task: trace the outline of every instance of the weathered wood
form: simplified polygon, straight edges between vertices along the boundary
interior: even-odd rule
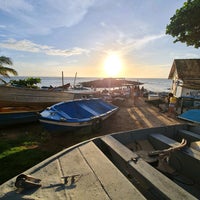
[[[90,199],[94,200],[111,199],[145,199],[144,197],[129,181],[96,146],[93,142],[89,142],[71,150],[72,151],[66,151],[57,155],[54,159],[49,159],[41,164],[24,173],[25,174],[31,174],[31,176],[41,179],[41,187],[36,190],[28,190],[18,194],[14,185],[15,178],[0,187],[0,198],[5,200],[20,199],[40,199],[44,200],[75,199]]]
[[[124,162],[124,166],[123,167],[127,166],[128,173],[136,177],[137,181],[141,182],[140,187],[142,187],[144,183],[148,193],[150,190],[155,199],[157,198],[164,199],[195,199],[194,197],[174,183],[167,178],[162,174],[148,164],[125,146],[111,136],[106,136],[102,138],[102,140],[107,146],[107,147],[112,154],[113,152],[113,157],[118,157],[120,162]]]
[[[196,141],[200,141],[200,135],[193,132],[186,130],[182,129],[178,131],[178,137],[180,138],[184,138],[189,142],[188,145],[190,145],[190,143]]]
[[[91,142],[86,145],[80,147],[80,150],[83,156],[90,167],[94,173],[110,199],[120,199],[118,200],[125,199],[137,199],[145,199],[144,197],[130,182],[113,164],[94,144],[94,143]]]
[[[159,149],[165,147],[163,148],[167,147],[165,148],[171,147],[175,147],[180,145],[180,143],[172,139],[160,134],[152,134],[150,137],[150,139],[153,145],[156,149]],[[186,156],[188,156],[192,158],[198,160],[196,161],[200,161],[200,152],[199,152],[196,150],[189,147],[185,147],[185,148],[178,151],[179,152],[180,152]],[[191,163],[193,163],[192,161]]]
[[[194,149],[189,147],[186,147],[182,149],[181,150],[175,151],[170,154],[170,159],[169,161],[170,165],[178,171],[186,175],[194,180],[198,183],[200,183],[200,176],[199,172],[200,166],[200,152]],[[179,145],[180,143],[174,140],[163,135],[158,134],[154,134],[150,136],[150,139],[153,145],[156,149],[171,147],[173,147]],[[191,165],[192,162],[192,167]]]

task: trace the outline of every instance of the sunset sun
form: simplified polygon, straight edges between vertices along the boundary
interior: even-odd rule
[[[116,54],[110,54],[106,59],[104,65],[104,70],[107,76],[114,77],[118,76],[122,68],[122,63],[120,57]]]

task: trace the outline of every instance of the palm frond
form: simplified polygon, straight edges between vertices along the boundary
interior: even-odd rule
[[[0,65],[5,64],[9,65],[13,65],[12,61],[9,57],[1,56],[0,57]]]
[[[0,66],[0,74],[4,76],[5,77],[9,77],[8,73],[10,73],[14,75],[18,75],[17,71],[11,68],[5,67]]]

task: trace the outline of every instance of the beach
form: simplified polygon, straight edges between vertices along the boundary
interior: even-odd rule
[[[0,140],[6,140],[10,143],[15,140],[19,138],[27,138],[31,141],[34,141],[39,138],[38,142],[34,142],[26,148],[31,151],[33,155],[35,151],[39,151],[46,152],[44,157],[40,157],[40,160],[35,159],[35,164],[39,163],[47,157],[56,153],[66,148],[76,144],[85,140],[104,135],[118,132],[122,132],[131,130],[170,125],[178,124],[183,123],[183,121],[173,118],[168,117],[165,113],[160,112],[159,108],[152,105],[146,102],[146,98],[140,97],[136,105],[134,107],[131,99],[130,99],[120,105],[119,111],[109,118],[103,122],[102,126],[99,131],[92,132],[91,129],[85,129],[77,131],[72,132],[60,133],[49,133],[43,128],[39,122],[9,127],[2,128],[0,131]],[[17,173],[20,173],[31,167],[31,166],[22,163],[21,162],[22,166]],[[20,164],[14,161],[8,164],[14,168]],[[1,158],[1,167],[7,166],[6,160]],[[3,169],[1,169],[0,174],[0,178],[5,175]],[[7,178],[11,178],[17,174],[10,173],[10,176]]]

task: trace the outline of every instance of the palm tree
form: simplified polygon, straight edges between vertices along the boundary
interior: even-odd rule
[[[18,75],[17,71],[11,68],[3,66],[6,65],[13,65],[12,61],[9,57],[1,56],[0,57],[0,75],[1,75],[6,78],[9,78],[10,77],[9,74],[10,73],[14,75]],[[5,83],[6,83],[1,77],[0,79],[1,81]]]

